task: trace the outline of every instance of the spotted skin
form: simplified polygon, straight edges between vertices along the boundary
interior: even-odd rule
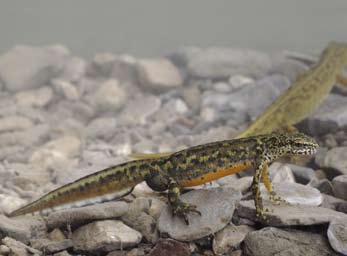
[[[200,214],[196,206],[185,203],[180,200],[180,188],[199,185],[215,179],[251,168],[255,170],[252,186],[257,214],[260,217],[264,217],[264,213],[259,184],[262,178],[274,201],[277,195],[273,192],[272,185],[267,173],[267,165],[278,158],[284,156],[314,154],[318,145],[314,140],[302,133],[286,134],[272,133],[274,134],[261,135],[238,139],[219,141],[188,148],[169,155],[150,159],[143,159],[129,162],[114,166],[82,178],[74,182],[59,188],[45,195],[39,199],[13,212],[9,216],[15,216],[35,212],[86,199],[113,193],[118,193],[118,197],[124,196],[137,184],[145,180],[154,191],[163,191],[168,190],[168,200],[171,206],[173,215],[182,217],[188,225],[188,216],[189,212]]]

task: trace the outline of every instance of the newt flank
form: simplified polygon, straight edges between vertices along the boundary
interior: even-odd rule
[[[290,155],[307,155],[315,153],[318,146],[314,140],[302,133],[286,134],[272,133],[274,134],[261,135],[238,139],[219,141],[188,148],[169,155],[148,159],[136,160],[111,167],[82,178],[74,182],[61,187],[45,195],[39,199],[11,213],[10,216],[15,216],[74,204],[83,205],[95,199],[105,199],[105,195],[109,199],[121,197],[131,192],[132,188],[137,184],[145,180],[154,191],[164,191],[168,189],[168,200],[171,206],[173,215],[181,216],[188,225],[188,212],[200,213],[194,205],[188,204],[180,200],[180,188],[194,186],[251,168],[255,170],[253,180],[252,189],[255,199],[256,212],[259,217],[265,217],[259,185],[261,178],[270,194],[270,199],[276,201],[281,200],[273,190],[267,171],[268,164],[280,157]]]

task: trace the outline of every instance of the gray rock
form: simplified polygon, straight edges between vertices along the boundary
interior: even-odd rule
[[[121,86],[120,86],[118,81],[114,79],[109,79],[111,80],[108,80],[102,84],[100,86],[92,97],[92,103],[98,111],[117,111],[121,108],[122,108],[126,101],[128,96],[126,90]]]
[[[343,200],[342,202],[337,202],[336,204],[336,208],[335,208],[337,211],[342,212],[346,214],[347,214],[347,201]]]
[[[92,61],[91,64],[90,70],[88,70],[88,73],[92,76],[104,76],[108,77],[109,76],[111,72],[116,58],[112,53],[106,53],[98,53],[94,56]]]
[[[49,87],[45,86],[38,89],[34,89],[25,91],[21,91],[16,93],[15,96],[16,103],[20,106],[27,107],[43,107],[47,105],[52,101],[53,97],[53,90]]]
[[[232,217],[234,211],[235,203],[241,198],[241,193],[231,188],[222,188],[220,187],[208,190],[197,190],[189,192],[181,196],[182,201],[196,205],[202,216],[198,216],[194,214],[190,214],[188,217],[190,225],[186,225],[182,219],[177,217],[172,217],[171,209],[167,206],[162,212],[158,221],[158,228],[162,235],[167,235],[175,239],[183,241],[190,241],[198,239],[219,231],[229,223]]]
[[[39,48],[26,46],[16,46],[0,57],[0,76],[8,91],[14,92],[39,87],[48,83],[50,79],[56,77],[62,69],[65,60],[68,54],[68,50],[63,46],[57,46],[51,46],[43,48]]]
[[[46,218],[47,226],[50,229],[64,226],[67,224],[76,225],[87,221],[113,218],[117,218],[125,214],[128,210],[128,204],[119,200],[118,202],[110,202],[97,204],[83,207],[67,209],[50,213]]]
[[[186,67],[190,59],[192,59],[194,56],[195,55],[200,53],[201,51],[202,53],[202,49],[195,47],[190,46],[188,47],[182,47],[178,49],[169,55],[168,57],[176,66],[184,68]]]
[[[0,245],[0,254],[3,255],[9,255],[11,251],[10,248],[4,245]]]
[[[163,209],[165,208],[166,204],[165,202],[157,198],[153,197],[151,199],[151,205],[148,211],[149,215],[153,217],[157,221]]]
[[[315,180],[317,179],[313,180],[309,184],[309,185],[319,190],[320,192],[325,194],[334,196],[334,192],[332,183],[327,179]]]
[[[0,132],[11,131],[11,132],[21,130],[25,130],[30,128],[34,126],[33,122],[29,119],[25,117],[21,116],[8,116],[6,117],[0,118]]]
[[[55,253],[54,252],[53,256],[73,256],[66,251],[61,251],[63,252]]]
[[[220,231],[215,234],[212,247],[213,248],[213,252],[218,255],[222,255],[226,254],[230,251],[237,249],[245,238],[248,233],[255,230],[254,229],[254,228],[244,225],[237,226],[233,225],[229,225]]]
[[[296,204],[312,206],[317,206],[321,204],[323,199],[321,193],[315,188],[296,183],[291,183],[281,182],[277,183],[273,182],[274,191],[282,198],[291,204]],[[265,184],[261,184],[261,191],[262,195],[266,195],[267,191],[264,185]]]
[[[145,59],[139,60],[136,67],[137,69],[137,73],[139,80],[140,84],[145,88],[156,92],[165,91],[173,88],[182,86],[183,82],[182,76],[177,68],[167,59],[162,58],[160,59]]]
[[[201,93],[200,89],[196,86],[192,85],[194,86],[184,87],[182,95],[184,100],[190,109],[196,110],[199,109],[201,101]]]
[[[9,237],[6,237],[2,239],[1,242],[10,249],[10,255],[13,256],[30,256],[34,255],[35,256],[39,256],[43,255],[41,252],[35,249],[30,247],[19,241],[16,241],[16,240]]]
[[[75,230],[72,234],[72,238],[74,245],[74,250],[79,250],[91,252],[107,252],[118,249],[122,249],[134,246],[140,243],[142,236],[140,233],[132,229],[124,224],[120,221],[112,220],[105,220],[103,221],[97,221],[83,226]]]
[[[155,113],[160,110],[161,105],[161,101],[160,98],[153,95],[150,95],[146,96],[141,96],[129,101],[128,102],[125,107],[122,111],[119,116],[120,123],[125,124],[129,124],[133,125],[135,124],[139,124],[143,125],[147,123],[149,118]]]
[[[137,198],[129,207],[128,211],[120,218],[124,223],[134,229],[140,232],[146,240],[154,244],[158,240],[159,236],[158,232],[156,228],[156,220],[151,216],[148,213],[150,206],[150,200],[146,198]]]
[[[330,150],[326,153],[322,167],[328,168],[332,168],[336,170],[341,174],[347,174],[347,147],[337,147]]]
[[[44,238],[43,239],[39,239],[31,240],[30,243],[33,248],[38,250],[43,251],[48,254],[50,254],[66,250],[67,249],[73,247],[73,243],[72,240],[69,239],[65,239],[60,241],[54,241]]]
[[[113,65],[110,76],[113,77],[122,82],[129,82],[133,84],[136,84],[140,81],[137,80],[137,59],[132,56],[128,55],[123,55],[119,56],[116,56],[115,61],[114,59]]]
[[[108,117],[102,117],[95,119],[87,125],[86,132],[87,137],[92,138],[97,138],[105,140],[108,140],[112,138],[116,129],[117,125],[117,121],[116,118]]]
[[[9,236],[26,244],[30,239],[35,238],[40,238],[46,236],[46,226],[44,221],[42,217],[36,216],[22,216],[10,219],[3,215],[0,215],[0,231],[1,237]]]
[[[190,256],[191,254],[190,249],[188,244],[184,243],[171,239],[160,239],[156,244],[152,250],[146,255],[149,256]]]
[[[283,182],[294,183],[295,181],[295,179],[293,173],[291,169],[287,164],[283,164],[278,162],[273,162],[275,163],[271,164],[268,170],[270,176],[273,183]]]
[[[335,219],[347,217],[342,213],[327,208],[302,205],[276,205],[268,201],[264,201],[264,208],[267,208],[271,211],[266,213],[267,217],[267,220],[258,220],[264,224],[274,226],[282,226],[301,225],[305,226],[310,225],[314,225],[325,224]],[[238,216],[239,216],[253,220],[256,220],[255,215],[255,208],[253,200],[249,200],[247,201],[241,201],[237,208],[237,212]]]
[[[244,192],[248,191],[251,186],[253,178],[253,177],[248,176],[244,177],[238,179],[237,177],[235,180],[236,175],[229,175],[231,176],[227,176],[217,181],[220,185],[229,187],[241,192],[242,193],[246,193]],[[231,178],[232,177],[234,178]]]
[[[252,78],[240,75],[234,75],[230,77],[228,81],[229,83],[229,89],[234,90],[236,90],[246,85],[250,84],[254,84],[256,82]]]
[[[77,57],[71,57],[66,60],[62,71],[60,75],[59,74],[59,78],[68,82],[77,82],[84,76],[86,72],[87,64],[85,60],[81,58]]]
[[[270,73],[279,74],[283,75],[289,78],[290,81],[293,82],[297,79],[299,75],[304,73],[305,71],[309,69],[309,66],[302,62],[295,59],[292,59],[287,57],[282,53],[275,55],[273,59],[273,67]]]
[[[334,178],[332,182],[335,194],[335,196],[342,199],[347,200],[347,174],[343,175],[341,175]],[[347,162],[346,163],[347,165]]]
[[[310,134],[318,136],[337,131],[339,127],[347,126],[347,107],[346,109],[347,101],[347,97],[335,94],[329,94],[319,107],[305,120],[300,124],[300,128]]]
[[[320,207],[328,208],[334,210],[345,213],[347,213],[347,212],[343,211],[342,211],[338,208],[346,201],[341,199],[337,198],[336,197],[325,194],[322,193],[323,199],[323,201]]]
[[[59,79],[53,79],[52,82],[56,92],[62,95],[68,100],[74,101],[79,99],[81,97],[80,93],[75,85],[65,80]]]
[[[308,232],[299,231],[294,229],[290,230],[284,230],[272,227],[269,227],[248,233],[244,241],[244,254],[248,256],[269,256],[274,255],[283,256],[287,255],[304,256],[314,256],[318,255],[323,256],[330,256],[337,255],[330,247],[326,238],[321,235]]]
[[[271,69],[272,65],[270,57],[264,53],[253,50],[245,49],[219,48],[210,48],[196,52],[189,57],[187,68],[189,74],[194,77],[212,79],[222,79],[234,75],[242,75],[257,78],[262,77]]]
[[[287,164],[290,168],[292,172],[294,175],[296,182],[300,183],[301,184],[307,184],[312,180],[316,178],[315,172],[313,169],[306,167],[296,165],[292,164]]]
[[[347,242],[346,244],[347,238],[347,216],[346,219],[333,220],[329,225],[328,229],[327,234],[330,244],[336,252],[340,253],[344,255],[347,255]]]

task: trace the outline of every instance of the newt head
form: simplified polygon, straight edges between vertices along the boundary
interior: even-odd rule
[[[316,141],[312,138],[302,133],[278,134],[274,133],[268,137],[265,141],[265,148],[272,154],[279,157],[281,156],[300,155],[310,155],[315,154],[317,149],[319,146]]]

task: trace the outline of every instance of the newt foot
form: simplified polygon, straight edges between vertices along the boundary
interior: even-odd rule
[[[172,209],[172,215],[175,216],[182,217],[187,225],[189,225],[188,216],[189,213],[195,213],[201,216],[201,212],[197,210],[197,206],[195,205],[190,204],[182,202],[178,202]]]

